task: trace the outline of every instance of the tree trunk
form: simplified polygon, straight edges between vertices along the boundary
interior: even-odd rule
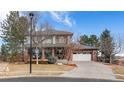
[[[24,40],[22,43],[22,62],[24,62]]]
[[[110,64],[112,64],[112,58],[110,54],[110,60],[109,58]]]

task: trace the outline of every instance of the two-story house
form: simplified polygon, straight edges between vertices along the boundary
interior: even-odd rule
[[[39,61],[47,61],[48,57],[53,56],[55,56],[58,60],[62,60],[66,59],[68,62],[69,63],[75,61],[75,62],[78,61],[96,61],[97,59],[97,48],[95,47],[87,46],[79,44],[72,44],[71,39],[73,35],[73,33],[71,32],[66,31],[50,30],[47,30],[43,31],[37,31],[32,33],[32,42],[33,50],[32,48],[33,56],[33,60],[36,60],[36,50],[38,50],[38,54],[39,58],[38,56]],[[25,42],[25,49],[24,58],[25,62],[28,62],[30,57],[29,56],[29,50],[30,44],[29,40],[30,42],[29,34],[27,34],[27,40]]]
[[[71,45],[71,39],[73,34],[74,33],[65,31],[51,30],[48,30],[44,31],[37,31],[32,33],[32,37],[33,41],[32,39],[33,55],[33,59],[37,58],[35,56],[35,52],[36,48],[38,49],[39,53],[39,60],[44,61],[50,56],[54,56],[58,58],[56,59],[66,59],[71,60],[71,57],[70,57],[72,53],[71,52],[70,43]],[[29,50],[30,44],[29,40],[30,42],[29,38],[30,40],[28,33],[27,36],[27,40],[25,42],[25,53],[24,57],[25,61],[28,61],[29,59]]]

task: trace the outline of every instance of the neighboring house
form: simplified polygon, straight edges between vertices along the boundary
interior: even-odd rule
[[[96,52],[97,48],[90,47],[78,44],[74,45],[71,43],[71,39],[73,35],[73,33],[71,32],[64,31],[52,30],[48,30],[46,31],[38,31],[34,33],[34,32],[32,33],[33,39],[33,41],[37,42],[37,40],[42,42],[37,43],[39,44],[37,45],[33,42],[32,41],[33,45],[32,43],[33,49],[33,59],[36,59],[35,55],[35,51],[36,47],[38,47],[39,53],[39,60],[41,61],[45,61],[47,60],[49,56],[55,56],[57,59],[62,60],[68,60],[68,62],[77,61],[96,61]],[[27,34],[27,41],[25,43],[25,53],[24,57],[26,62],[30,60],[28,60],[29,58],[29,51],[28,51],[30,46],[29,41],[29,37]]]

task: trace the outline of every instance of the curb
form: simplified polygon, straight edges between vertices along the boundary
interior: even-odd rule
[[[15,78],[28,77],[59,77],[61,76],[51,75],[22,75],[18,76],[4,76],[0,77],[0,79],[8,79]]]
[[[17,78],[30,77],[52,77],[65,78],[69,78],[76,79],[74,78],[83,79],[82,77],[69,77],[58,75],[60,76],[56,75],[21,75],[19,76],[4,76],[0,77],[1,81],[3,79],[10,79]],[[124,80],[118,79],[113,79],[115,80],[111,79],[103,79],[106,80],[111,80],[117,82],[115,81],[124,82]],[[94,79],[100,79],[98,78],[93,78]],[[91,79],[91,78],[87,78],[87,79]]]

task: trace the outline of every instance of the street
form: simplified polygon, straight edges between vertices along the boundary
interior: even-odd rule
[[[95,79],[81,78],[73,78],[59,77],[20,77],[16,78],[8,78],[0,79],[0,82],[121,82],[118,80],[113,80],[99,79]]]

